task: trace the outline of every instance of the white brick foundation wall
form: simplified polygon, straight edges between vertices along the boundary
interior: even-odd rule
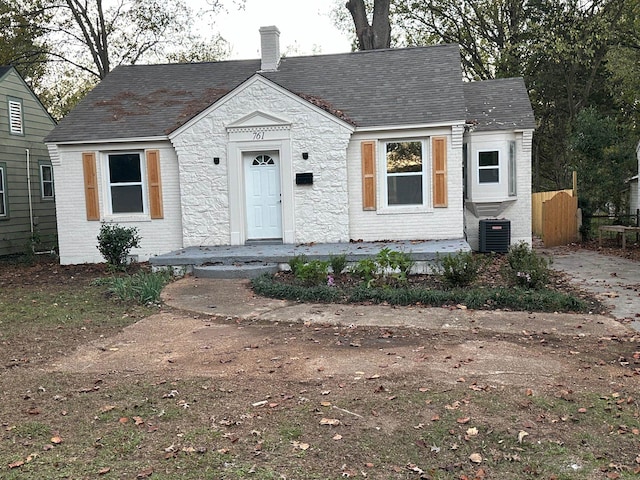
[[[96,152],[99,202],[102,221],[113,222],[125,227],[136,227],[141,237],[140,248],[132,249],[131,254],[137,256],[139,261],[145,261],[151,256],[164,253],[182,247],[181,230],[180,197],[177,162],[174,150],[168,142],[160,143],[68,146],[56,148],[50,145],[57,159],[54,165],[54,176],[56,184],[56,203],[60,256],[61,264],[97,263],[104,261],[97,248],[97,238],[101,225],[101,221],[87,221],[86,217],[82,152]],[[107,151],[141,151],[145,149],[158,149],[160,153],[164,215],[164,219],[125,220],[116,216],[107,217],[105,202],[107,198],[104,164],[101,154]]]

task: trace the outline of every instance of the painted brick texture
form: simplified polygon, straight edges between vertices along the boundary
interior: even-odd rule
[[[350,238],[356,240],[372,241],[389,240],[409,240],[454,239],[463,238],[462,165],[462,127],[387,132],[365,133],[355,134],[348,150],[349,182],[350,201],[349,205],[350,225]],[[384,208],[382,197],[385,179],[383,168],[385,167],[384,159],[381,155],[382,141],[386,140],[417,139],[427,139],[433,136],[445,136],[447,140],[447,182],[448,206],[444,208],[427,207],[414,213],[392,213],[394,208]],[[360,144],[366,140],[376,140],[377,211],[365,211],[362,207],[362,169]],[[432,188],[431,163],[428,158],[427,178],[428,190],[427,195],[431,196]]]
[[[54,174],[56,181],[56,203],[61,264],[97,263],[104,261],[97,248],[97,237],[101,225],[101,221],[87,221],[86,217],[82,160],[82,152],[91,151],[96,152],[101,220],[117,223],[122,226],[138,228],[141,238],[141,246],[131,251],[131,255],[137,255],[139,261],[145,261],[151,256],[182,248],[180,204],[180,190],[178,182],[177,160],[173,150],[168,142],[160,144],[124,144],[118,146],[121,151],[141,151],[145,148],[160,149],[164,218],[155,220],[134,220],[105,215],[106,209],[106,193],[105,164],[101,159],[100,152],[106,152],[107,145],[76,146],[59,148],[52,156],[58,160],[54,165]],[[107,147],[113,152],[113,144]]]
[[[245,151],[259,151],[280,150],[281,172],[290,171],[292,176],[281,176],[282,190],[293,188],[293,205],[282,205],[285,212],[293,209],[295,243],[316,242],[343,242],[349,239],[346,151],[350,133],[349,129],[326,114],[320,112],[300,99],[284,92],[264,81],[254,81],[214,108],[192,125],[177,134],[172,141],[180,159],[179,166],[180,182],[182,186],[183,240],[185,246],[231,244],[230,198],[238,192],[232,189],[244,189],[244,180],[240,177],[238,186],[229,181],[230,162],[240,162],[241,158],[230,154],[234,146],[230,145],[227,127],[255,112],[263,112],[286,120],[290,125],[286,134],[278,143],[248,140],[237,144]],[[295,173],[313,172],[313,185],[295,185]],[[213,163],[213,157],[219,158],[219,165]],[[308,153],[308,159],[302,159],[303,152]]]

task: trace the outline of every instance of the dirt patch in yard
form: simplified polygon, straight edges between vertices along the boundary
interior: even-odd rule
[[[298,304],[256,297],[243,282],[214,282],[188,278],[172,284],[164,293],[164,306],[138,307],[114,301],[94,280],[105,275],[98,266],[65,268],[41,265],[0,270],[0,343],[0,427],[0,477],[5,478],[306,478],[454,479],[469,478],[575,479],[630,478],[640,465],[639,437],[640,337],[609,317],[596,315],[568,315],[521,312],[472,312],[461,309]]]

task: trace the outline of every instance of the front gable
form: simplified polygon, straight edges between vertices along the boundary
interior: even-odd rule
[[[224,127],[259,126],[261,122],[268,124],[277,123],[287,125],[290,121],[281,119],[274,114],[265,112],[265,110],[277,111],[277,102],[273,102],[273,108],[263,109],[256,107],[260,105],[269,104],[269,98],[283,97],[296,103],[300,106],[308,108],[343,127],[353,131],[355,127],[332,113],[329,105],[317,106],[319,102],[310,97],[307,99],[295,94],[258,74],[256,74],[238,86],[230,92],[184,124],[168,135],[170,139],[180,136],[184,131],[188,130],[205,118],[210,117],[229,103],[237,103],[237,98],[244,98],[242,103],[246,103],[248,108],[238,112],[241,117]],[[265,97],[255,98],[244,94],[251,90],[259,89]],[[251,104],[257,105],[252,109]]]

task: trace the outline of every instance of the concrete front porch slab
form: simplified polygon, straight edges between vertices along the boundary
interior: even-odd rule
[[[264,264],[285,264],[292,258],[299,255],[304,255],[310,260],[328,260],[331,256],[346,255],[348,262],[356,262],[364,258],[374,257],[384,248],[409,253],[415,262],[432,262],[437,256],[464,251],[470,251],[470,247],[464,239],[448,240],[372,242],[329,243],[307,244],[257,244],[234,246],[209,246],[189,247],[153,257],[149,261],[152,266],[157,267],[172,266],[176,267],[183,266],[189,271],[195,266],[206,265],[238,265],[255,263]]]

